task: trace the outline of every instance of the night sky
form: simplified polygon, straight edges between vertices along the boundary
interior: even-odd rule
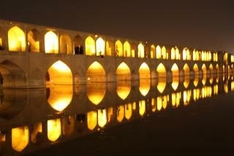
[[[230,0],[227,1],[223,0],[168,0],[140,0],[136,1],[132,0],[120,0],[116,1],[106,0],[87,0],[83,1],[79,0],[36,0],[1,0],[0,9],[0,19],[11,20],[41,25],[57,27],[87,32],[120,37],[124,38],[151,42],[157,44],[182,46],[183,47],[196,48],[204,50],[223,50],[234,54],[234,2]]]

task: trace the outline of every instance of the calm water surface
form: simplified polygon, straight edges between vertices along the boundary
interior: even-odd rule
[[[0,115],[0,156],[23,155],[106,155],[125,155],[129,154],[136,155],[170,155],[174,154],[195,155],[234,155],[234,81],[233,77],[223,77],[225,78],[194,79],[196,80],[184,79],[174,79],[169,82],[165,80],[142,80],[138,82],[99,83],[93,84],[74,86],[51,86],[46,89],[3,89],[1,94]]]

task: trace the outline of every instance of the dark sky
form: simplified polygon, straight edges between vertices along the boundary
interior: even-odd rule
[[[152,42],[158,44],[184,46],[206,50],[224,50],[234,54],[234,2],[230,0],[227,1],[223,0],[152,0],[120,0],[116,1],[106,0],[37,0],[0,0],[0,19],[12,20],[29,23],[56,27],[100,34]]]

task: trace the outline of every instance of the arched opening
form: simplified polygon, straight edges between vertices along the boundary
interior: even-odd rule
[[[130,57],[131,55],[131,47],[128,41],[127,40],[124,44],[124,57]]]
[[[11,129],[11,133],[12,145],[12,149],[13,149],[18,152],[20,152],[24,150],[27,146],[29,142],[29,130],[28,126],[21,126],[23,127],[19,127],[13,128]]]
[[[140,67],[139,69],[139,73],[140,79],[149,79],[150,77],[150,70],[148,65],[144,62],[143,62]]]
[[[57,61],[53,64],[51,66],[48,70],[48,74],[47,73],[46,79],[48,79],[48,76],[50,81],[46,83],[49,85],[50,84],[73,84],[73,80],[72,80],[73,78],[72,73],[70,69],[66,64],[59,60]],[[49,74],[49,76],[47,75]]]
[[[73,54],[84,54],[83,46],[84,42],[82,38],[78,35],[74,37],[76,38],[73,39],[73,51],[74,49]]]
[[[158,45],[156,48],[156,57],[157,59],[161,59],[162,54],[161,49],[162,48]]]
[[[19,27],[15,26],[11,28],[8,32],[8,43],[9,51],[17,51],[21,52],[20,51],[24,52],[26,49],[26,38],[25,34]]]
[[[96,53],[95,48],[95,43],[94,39],[90,36],[88,36],[85,40],[85,49],[86,55],[95,56]]]
[[[178,88],[179,84],[179,69],[177,64],[175,63],[174,63],[171,69],[172,73],[172,84],[171,84],[173,89],[176,90]]]
[[[150,89],[150,70],[148,65],[144,62],[143,62],[140,67],[139,69],[140,81],[139,89],[142,95],[145,96],[147,95]]]
[[[130,94],[131,88],[131,82],[129,81],[119,81],[117,87],[116,92],[117,90],[117,95],[123,100],[125,100],[128,96]]]
[[[58,38],[56,34],[54,32],[50,31],[46,33],[44,38],[45,44],[45,53],[53,53],[57,54],[58,52]]]
[[[157,70],[157,73],[158,77],[165,78],[166,78],[166,68],[165,67],[161,62],[158,66],[156,72]]]
[[[116,113],[117,119],[118,122],[122,122],[124,118],[125,114],[124,116],[124,105],[119,105],[121,106],[117,106],[117,112],[116,110],[117,115]]]
[[[96,55],[99,56],[105,56],[105,42],[100,36],[96,41]]]
[[[168,59],[168,55],[166,49],[166,47],[164,45],[162,48],[162,57],[160,58],[164,59]]]
[[[88,68],[86,73],[86,77],[89,82],[106,82],[106,75],[105,71],[103,67],[99,62],[96,61],[92,63]]]
[[[185,48],[184,48],[182,53],[183,55],[183,60],[191,60],[191,55],[189,49]]]
[[[186,63],[183,68],[184,74],[184,80],[183,84],[185,88],[188,88],[190,81],[190,69],[187,63]]]
[[[122,81],[131,80],[131,74],[130,69],[126,63],[122,62],[117,68],[116,73],[116,77],[117,81]]]
[[[40,35],[38,31],[34,29],[30,31],[29,31],[27,36],[28,42],[28,51],[31,52],[40,52]]]
[[[72,46],[71,39],[68,35],[64,34],[60,36],[60,53],[65,54],[72,54]]]
[[[61,135],[62,134],[61,131],[62,130],[61,125],[61,119],[57,118],[58,119],[53,119],[47,120],[47,134],[48,140],[52,141],[53,142],[57,141]]]
[[[203,76],[202,80],[202,84],[205,85],[207,80],[207,69],[205,64],[203,64],[202,67]]]
[[[103,109],[98,109],[98,126],[103,128],[107,123],[107,109],[101,108]]]
[[[141,43],[139,43],[138,46],[138,58],[144,58],[145,56],[144,45]]]
[[[109,56],[115,56],[113,55],[114,43],[110,41],[106,41],[106,55]]]
[[[195,76],[196,77],[200,76],[199,75],[199,68],[197,64],[194,64],[193,68]]]
[[[132,118],[133,108],[132,103],[127,103],[129,104],[125,104],[124,108],[125,106],[125,111],[124,109],[125,113],[125,118],[128,120],[130,120],[131,116]]]
[[[97,117],[97,112],[95,111],[89,111],[87,114],[87,126],[89,130],[94,130],[97,125],[97,120],[98,122]]]
[[[154,45],[151,45],[150,50],[150,58],[156,58],[156,49]]]
[[[123,48],[122,44],[120,40],[117,40],[115,43],[115,56],[123,56]]]

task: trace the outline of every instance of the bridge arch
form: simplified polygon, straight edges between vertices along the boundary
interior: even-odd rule
[[[60,37],[59,42],[60,48],[59,49],[60,53],[65,54],[72,54],[72,45],[71,38],[66,34],[62,34]]]
[[[42,50],[40,49],[41,47],[40,43],[41,39],[41,34],[35,29],[33,29],[29,31],[27,35],[28,47],[28,51],[31,52],[38,52],[38,53]]]
[[[167,72],[165,66],[164,67],[163,63],[160,63],[157,68],[156,70],[157,72],[157,77],[166,78]]]
[[[115,56],[113,52],[115,46],[114,45],[113,41],[107,40],[106,43],[106,55],[109,56]]]
[[[144,58],[145,57],[145,53],[144,46],[142,43],[139,43],[138,46],[138,58]]]
[[[48,85],[53,84],[73,84],[73,76],[71,70],[65,63],[60,60],[57,61],[50,66],[47,72],[46,76],[46,80]]]
[[[101,64],[99,62],[95,61],[88,67],[88,68],[86,72],[86,77],[89,82],[106,82],[106,74],[105,70]]]
[[[124,57],[130,57],[131,55],[131,46],[128,41],[125,41],[124,44]]]
[[[115,54],[116,52],[115,56],[123,56],[123,46],[121,41],[119,40],[118,39],[115,43]]]
[[[45,53],[52,53],[57,54],[58,52],[58,38],[56,34],[52,31],[48,31],[45,35],[44,37],[45,45]]]
[[[90,36],[88,36],[85,40],[85,49],[86,55],[95,56],[96,52],[95,43],[94,39]]]
[[[150,69],[148,65],[146,64],[148,63],[143,62],[140,67],[139,70],[139,75],[140,79],[149,79],[150,77]]]
[[[104,42],[103,38],[99,37],[96,41],[96,56],[104,56],[105,54],[105,40]]]
[[[9,29],[8,34],[8,45],[9,51],[13,51],[24,52],[26,49],[26,38],[25,34],[21,28],[17,26],[13,26],[13,27]]]
[[[125,62],[121,62],[123,63],[120,63],[116,70],[116,80],[119,81],[127,80],[131,80],[131,72],[129,67]]]
[[[73,40],[73,54],[84,54],[84,48],[83,50],[84,44],[84,42],[82,38],[78,35],[76,35]]]

